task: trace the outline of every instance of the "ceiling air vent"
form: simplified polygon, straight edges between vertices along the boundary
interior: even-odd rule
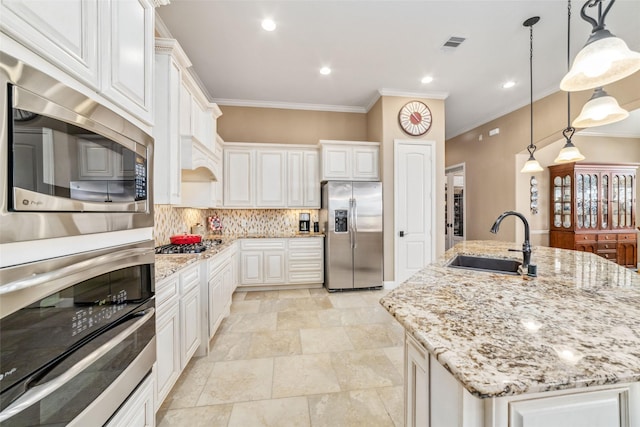
[[[456,48],[465,41],[465,37],[460,37],[452,36],[443,44],[442,49],[448,51],[453,50]]]

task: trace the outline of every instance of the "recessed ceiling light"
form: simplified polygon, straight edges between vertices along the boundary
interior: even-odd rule
[[[262,28],[266,31],[274,31],[276,28],[276,24],[273,20],[269,19],[264,19],[261,24]]]
[[[429,76],[426,76],[421,79],[421,83],[426,84],[431,83],[433,81],[433,77]]]
[[[507,81],[501,86],[505,89],[511,88],[515,86],[515,82],[513,81]]]
[[[320,73],[323,75],[327,75],[331,73],[331,69],[328,67],[323,67],[320,69]]]

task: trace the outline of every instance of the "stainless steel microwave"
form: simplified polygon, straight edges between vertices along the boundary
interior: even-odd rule
[[[0,180],[2,199],[0,230],[0,243],[6,243],[149,227],[153,226],[152,175],[152,163],[153,139],[141,129],[106,107],[32,67],[0,51],[0,89],[2,96],[0,107],[0,160],[2,164]]]

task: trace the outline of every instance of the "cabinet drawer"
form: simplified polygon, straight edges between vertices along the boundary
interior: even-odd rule
[[[179,276],[175,274],[161,281],[156,284],[156,308],[158,312],[162,311],[165,305],[170,305],[172,299],[177,299],[179,296]]]
[[[207,276],[209,280],[218,272],[223,268],[226,262],[230,257],[230,253],[224,251],[208,259],[208,276]]]
[[[288,259],[292,262],[299,260],[317,260],[322,261],[323,257],[323,251],[296,251],[290,247],[288,254]]]
[[[611,251],[615,252],[617,247],[617,243],[615,241],[611,242],[603,242],[599,241],[598,243],[597,250],[599,252],[604,252]]]
[[[618,237],[618,242],[629,242],[636,241],[637,237],[635,233],[630,233],[626,234],[619,234]]]
[[[294,250],[303,249],[323,249],[323,238],[319,237],[314,238],[293,238],[289,240],[289,248]]]
[[[613,252],[598,252],[597,255],[609,260],[616,261],[617,257],[617,255],[615,251]]]
[[[576,234],[575,237],[575,242],[577,243],[587,241],[594,241],[594,243],[597,239],[597,235],[595,234]]]
[[[289,271],[322,271],[323,267],[323,263],[319,260],[316,261],[312,260],[307,261],[289,261]]]
[[[199,263],[197,263],[180,272],[180,281],[181,293],[184,295],[192,289],[198,287],[200,280],[200,267]]]
[[[312,272],[296,272],[290,271],[288,277],[290,283],[323,283],[323,275],[322,271]]]
[[[617,239],[617,235],[615,234],[601,234],[599,235],[598,236],[598,240],[599,242],[608,241],[615,242]]]
[[[273,249],[280,250],[284,250],[286,246],[286,239],[243,239],[241,242],[241,250],[269,250]]]

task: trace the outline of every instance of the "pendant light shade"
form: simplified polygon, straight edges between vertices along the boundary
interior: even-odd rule
[[[529,159],[528,160],[523,167],[520,172],[523,173],[531,173],[540,172],[544,170],[537,160],[535,159],[533,155],[530,155]]]
[[[615,36],[606,30],[604,21],[615,0],[610,0],[606,9],[602,12],[602,3],[606,0],[587,0],[581,10],[581,17],[592,25],[592,32],[586,44],[576,57],[571,68],[561,81],[560,88],[565,91],[581,91],[601,87],[622,79],[640,70],[640,53],[631,51],[623,40]],[[598,6],[598,20],[586,15],[586,7],[594,7]]]
[[[585,128],[604,125],[620,121],[628,117],[629,115],[628,111],[620,107],[615,98],[609,95],[601,87],[597,87],[590,100],[584,105],[580,114],[573,122],[572,126],[580,128]]]
[[[554,162],[559,164],[563,163],[567,163],[579,161],[586,159],[580,152],[576,146],[570,141],[568,141],[563,148],[562,148]]]

